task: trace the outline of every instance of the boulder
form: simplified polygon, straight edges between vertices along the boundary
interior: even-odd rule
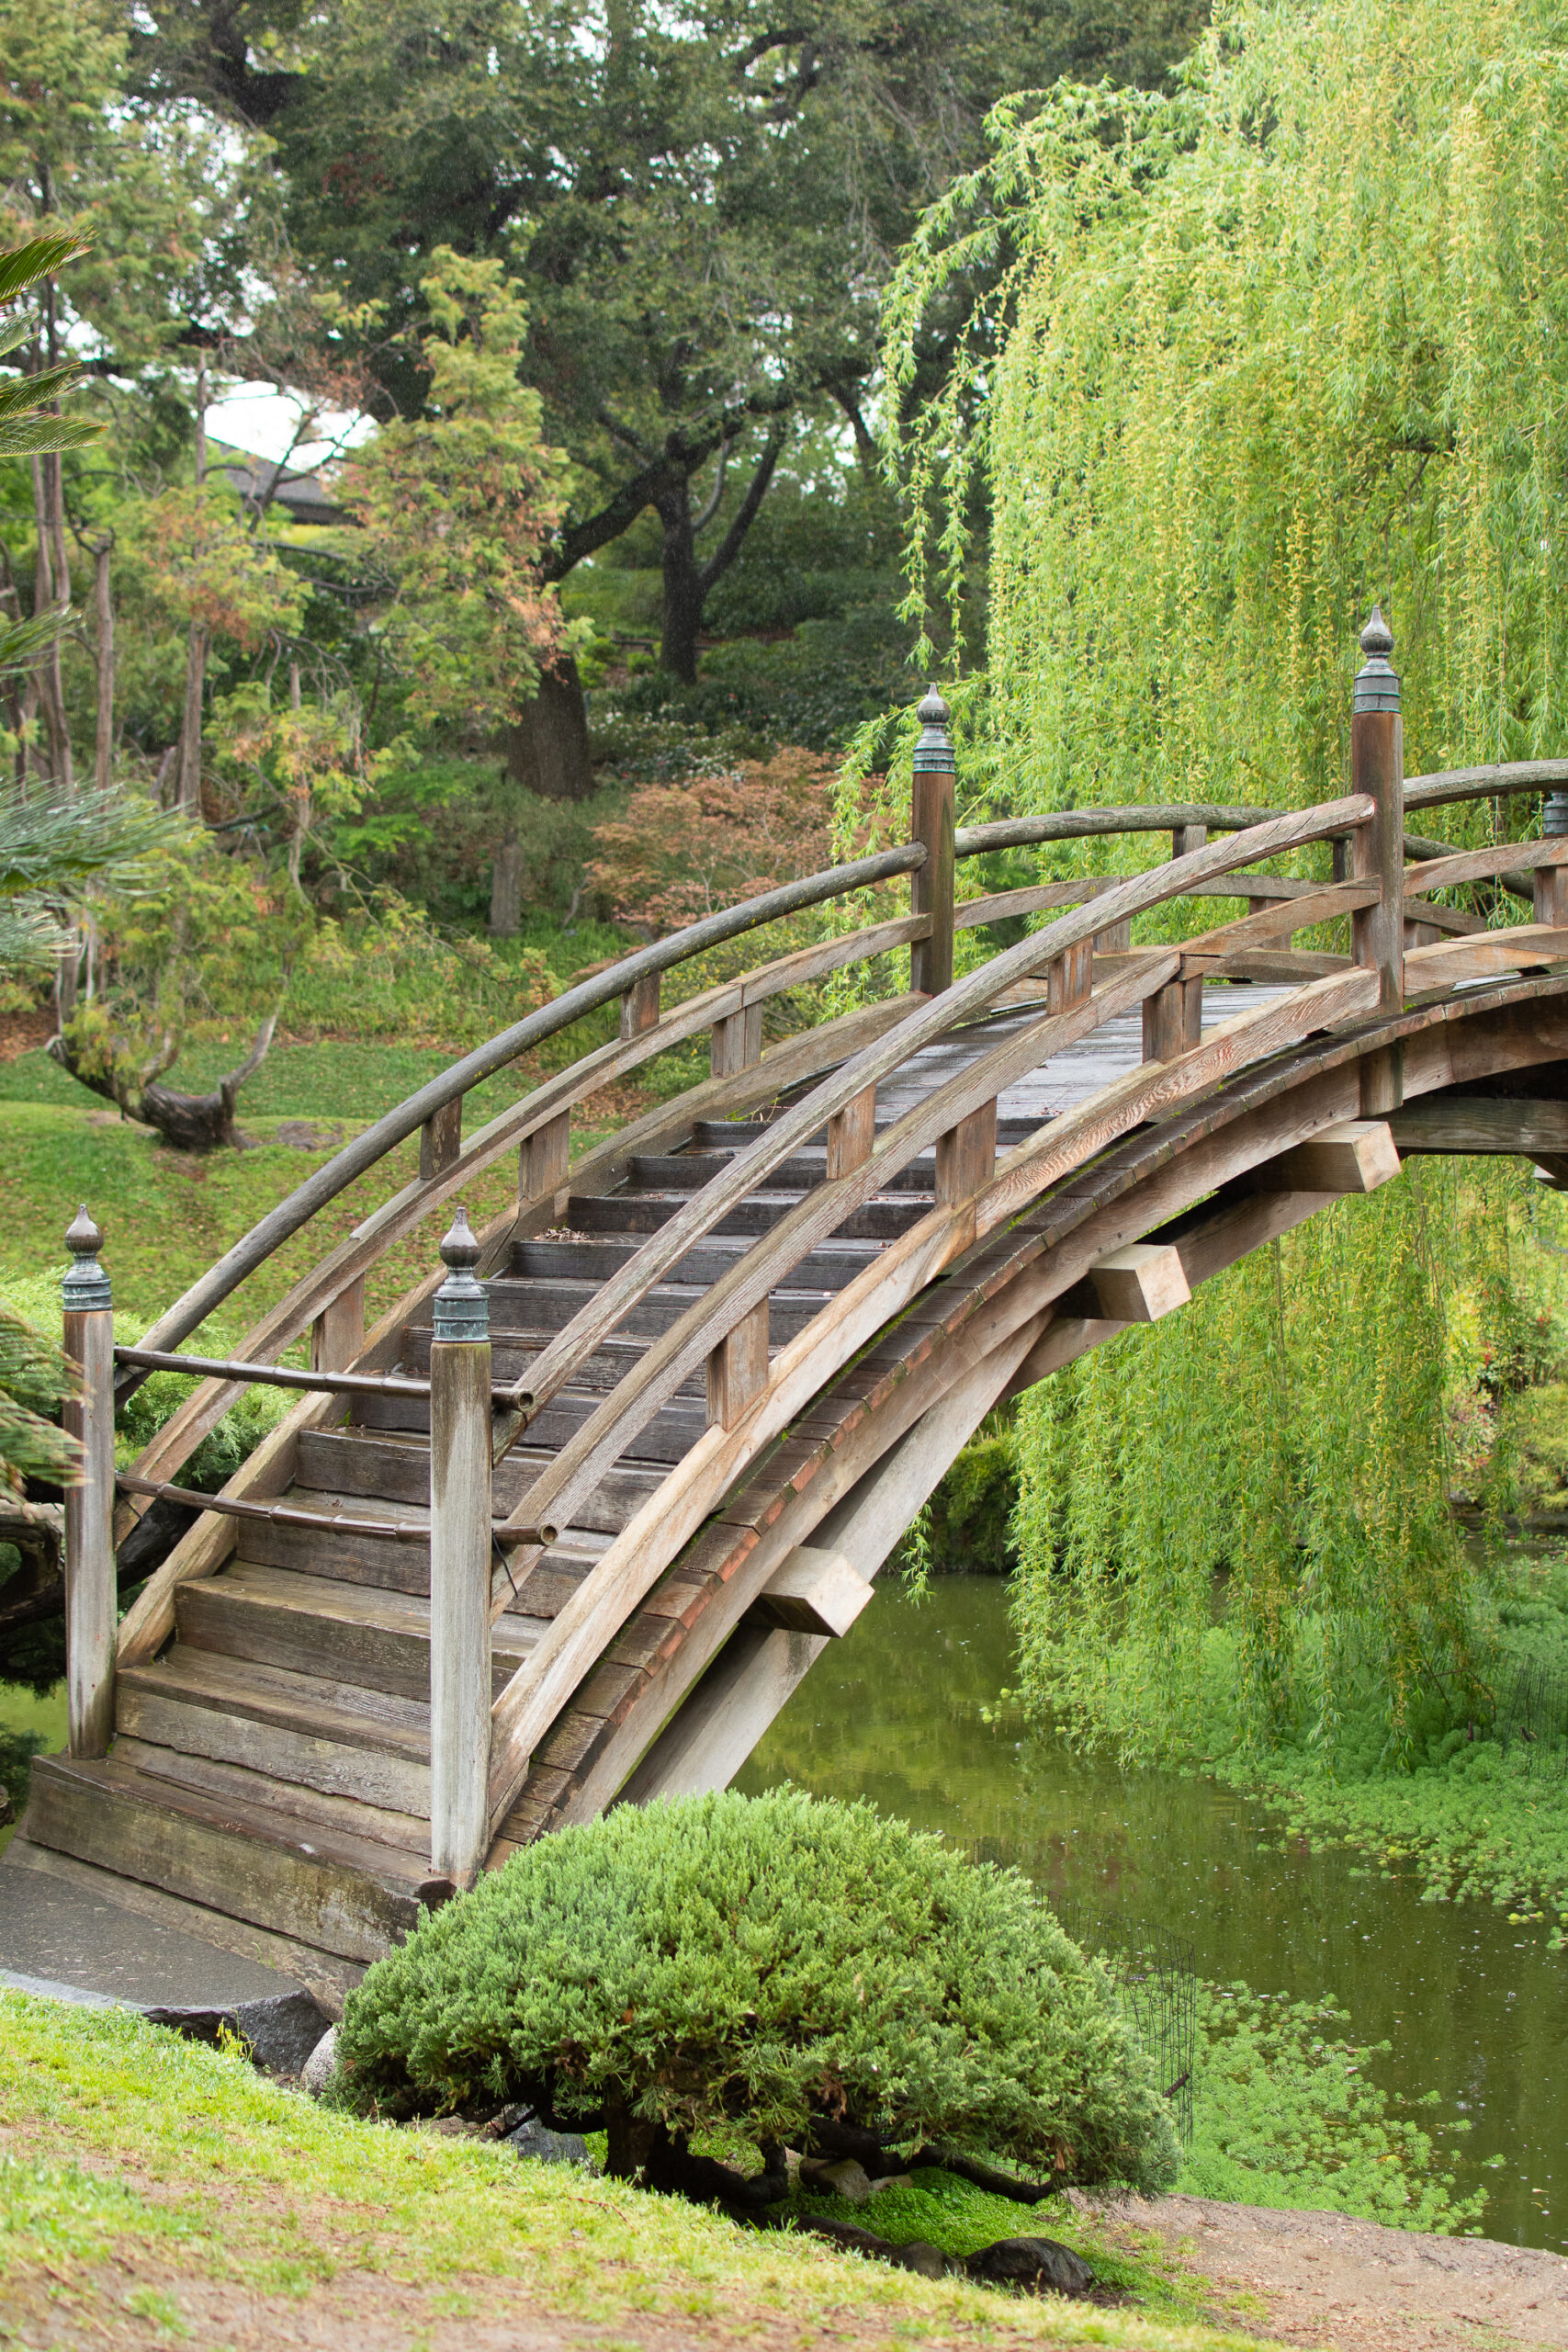
[[[929,2242],[917,2240],[899,2245],[889,2245],[885,2258],[891,2263],[924,2277],[937,2278],[944,2275],[946,2261],[940,2249]]]
[[[314,2098],[321,2098],[335,2070],[338,2030],[334,2025],[319,2039],[305,2063],[300,2075],[300,2087]]]
[[[824,2160],[807,2159],[800,2165],[800,2179],[805,2186],[833,2190],[856,2206],[864,2202],[874,2194],[873,2185],[863,2165],[853,2157]]]
[[[270,2074],[292,2076],[300,2075],[331,2023],[327,2014],[307,1991],[298,1990],[283,1995],[215,2007],[153,2006],[143,2011],[150,2022],[174,2030],[191,2038],[216,2044],[228,2033],[245,2042],[254,2064]]]
[[[518,2155],[548,2164],[571,2164],[592,2166],[593,2162],[584,2138],[581,2134],[552,2130],[530,2114],[504,2135],[504,2143]]]
[[[1026,2236],[998,2241],[970,2257],[966,2266],[971,2277],[986,2283],[1016,2285],[1034,2292],[1055,2292],[1072,2297],[1086,2297],[1095,2283],[1093,2271],[1068,2246],[1045,2237]]]

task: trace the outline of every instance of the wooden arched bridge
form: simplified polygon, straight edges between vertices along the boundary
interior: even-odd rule
[[[1201,1281],[1334,1200],[1396,1176],[1404,1151],[1518,1151],[1568,1178],[1568,801],[1549,803],[1543,836],[1458,852],[1408,830],[1422,810],[1472,799],[1535,820],[1541,792],[1568,784],[1568,760],[1403,779],[1397,680],[1375,615],[1355,692],[1349,793],[1303,812],[1192,806],[1092,810],[953,830],[953,760],[940,697],[922,705],[910,842],[764,895],[641,950],[468,1055],[337,1154],[168,1310],[140,1348],[115,1347],[92,1226],[73,1227],[66,1341],[83,1367],[84,1480],[67,1502],[70,1753],[39,1760],[13,1862],[73,1877],[301,1974],[330,2002],[434,1902],[542,1833],[623,1802],[725,1784],[819,1653],[869,1602],[874,1577],[957,1452],[993,1407],[1120,1330],[1179,1306]],[[421,1171],[327,1253],[224,1361],[180,1354],[180,1343],[289,1237],[417,1130]],[[723,941],[908,874],[911,912],[830,935],[661,1012],[660,976]],[[1144,870],[954,900],[955,863],[992,848],[1166,831],[1173,857]],[[516,1204],[475,1238],[458,1216],[430,1279],[366,1332],[364,1278],[384,1250],[453,1207],[475,1175],[518,1151]],[[572,1112],[603,1089],[706,1031],[712,1074],[573,1159]],[[301,1400],[216,1498],[186,1493],[180,1468],[251,1379],[299,1388]],[[464,1095],[589,1011],[619,999],[620,1034],[465,1135]],[[910,985],[762,1047],[763,1008],[794,988],[908,951]],[[170,1363],[196,1386],[128,1476],[113,1470],[112,1392]],[[1167,902],[1209,897],[1248,910],[1175,944],[1132,945],[1132,925]],[[953,978],[954,932],[1043,913],[1043,925]],[[190,1516],[117,1626],[116,1582],[142,1577],[181,1497]],[[1292,937],[1345,920],[1348,954],[1297,951]],[[309,1370],[278,1361],[309,1334]]]

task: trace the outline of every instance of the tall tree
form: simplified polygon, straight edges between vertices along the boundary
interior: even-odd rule
[[[545,433],[574,458],[577,487],[547,566],[558,580],[654,510],[660,524],[664,583],[662,662],[678,678],[693,678],[705,600],[739,556],[795,420],[832,413],[865,435],[864,400],[875,370],[876,293],[918,210],[978,154],[985,109],[1008,87],[1051,78],[1085,38],[1082,13],[1027,0],[980,0],[958,14],[927,0],[819,0],[782,20],[758,0],[710,0],[684,15],[627,0],[341,0],[314,12],[239,0],[154,0],[141,53],[149,87],[197,88],[266,127],[284,175],[295,250],[380,317],[368,355],[385,410],[412,416],[424,397],[420,282],[434,247],[502,259],[526,296],[531,323],[524,373],[543,396]],[[588,788],[581,697],[563,664],[520,715],[513,753],[517,770]],[[1198,12],[1175,9],[1160,62],[1178,51]]]

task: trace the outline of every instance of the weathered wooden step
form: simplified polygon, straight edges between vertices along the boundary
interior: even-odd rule
[[[366,1799],[324,1792],[257,1768],[149,1743],[138,1736],[119,1735],[113,1748],[116,1763],[186,1790],[280,1816],[300,1825],[310,1824],[396,1849],[422,1859],[428,1855],[430,1840],[428,1815],[389,1809]]]
[[[293,1527],[284,1523],[247,1522],[240,1538],[241,1553],[245,1561],[403,1593],[429,1595],[428,1548],[378,1538]],[[610,1533],[579,1529],[566,1531],[545,1558],[551,1567],[576,1577],[584,1574],[610,1540]],[[364,1518],[367,1508],[364,1496],[313,1489],[299,1499],[310,1510]],[[401,1519],[423,1527],[429,1514],[422,1508],[378,1498],[373,1510],[378,1519]]]
[[[188,1582],[180,1588],[176,1602],[176,1628],[181,1644],[303,1674],[324,1674],[359,1688],[417,1700],[429,1697],[429,1606],[423,1597],[236,1561],[220,1577]],[[492,1679],[497,1695],[536,1645],[544,1623],[508,1612],[491,1629]]]
[[[620,1191],[601,1195],[571,1195],[567,1218],[574,1232],[648,1234],[658,1230],[685,1206],[690,1196],[681,1193]],[[835,1238],[885,1240],[900,1236],[931,1209],[934,1194],[886,1194],[876,1196],[845,1216],[835,1231]],[[800,1203],[800,1193],[756,1192],[734,1205],[714,1227],[715,1237],[755,1236],[770,1231]]]
[[[418,1502],[428,1497],[429,1449],[414,1438],[395,1433],[314,1430],[300,1432],[295,1484],[299,1487]],[[661,1469],[618,1465],[606,1473],[595,1493],[575,1512],[576,1524],[599,1532],[618,1532],[662,1481]],[[497,1516],[511,1512],[552,1457],[543,1450],[515,1447],[497,1466],[491,1493]]]
[[[627,1461],[672,1464],[682,1459],[706,1429],[705,1394],[694,1380],[636,1434],[626,1457]],[[566,1444],[604,1402],[606,1390],[586,1391],[575,1385],[557,1393],[529,1425],[529,1441],[537,1447],[554,1452]],[[429,1407],[423,1398],[393,1396],[355,1399],[355,1428],[429,1434]]]
[[[717,1153],[728,1158],[768,1133],[766,1123],[759,1121],[696,1121],[694,1125],[690,1148],[694,1153]],[[999,1118],[998,1129],[998,1148],[1004,1148],[1024,1140],[1036,1130],[1038,1121],[1024,1117]],[[877,1129],[882,1130],[893,1123],[891,1113],[878,1117]],[[816,1143],[806,1146],[807,1151],[826,1151],[820,1135]]]
[[[629,1337],[616,1333],[573,1371],[572,1388],[602,1395],[615,1385],[640,1363],[650,1343],[647,1337]],[[492,1331],[492,1375],[499,1384],[523,1379],[535,1357],[548,1345],[555,1332],[544,1329]],[[428,1377],[432,1330],[429,1324],[409,1325],[403,1341],[403,1369],[412,1377]],[[705,1393],[704,1380],[697,1374],[675,1393],[701,1397]]]
[[[603,1282],[643,1245],[643,1239],[600,1235],[562,1242],[525,1241],[514,1245],[507,1275],[491,1282],[492,1332],[501,1328],[505,1300],[496,1301],[495,1293],[508,1278]],[[754,1236],[714,1236],[680,1257],[650,1296],[656,1300],[701,1294],[723,1277],[753,1245]],[[879,1251],[875,1241],[844,1240],[837,1236],[800,1260],[779,1288],[819,1295],[830,1295],[844,1287]],[[672,1317],[641,1323],[628,1318],[618,1327],[618,1338],[656,1335]]]
[[[122,1668],[117,1679],[117,1732],[191,1755],[249,1767],[321,1792],[429,1817],[429,1704],[178,1645],[154,1663]]]
[[[90,1763],[59,1757],[34,1759],[26,1834],[32,1841],[346,1958],[367,1961],[379,1957],[417,1923],[419,1888],[429,1864],[389,1846],[310,1825],[308,1837],[284,1818],[227,1798],[179,1788],[109,1760]]]
[[[625,1189],[694,1193],[728,1167],[735,1154],[692,1152],[666,1154],[633,1154]],[[795,1152],[770,1172],[766,1190],[802,1194],[825,1182],[827,1166],[826,1146]],[[888,1176],[883,1192],[914,1191],[931,1195],[934,1188],[934,1151],[928,1151]]]

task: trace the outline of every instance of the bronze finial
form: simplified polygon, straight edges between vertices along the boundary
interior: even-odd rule
[[[1393,639],[1379,605],[1375,605],[1359,638],[1360,646],[1366,660],[1355,681],[1353,708],[1356,714],[1400,711],[1400,681],[1387,659],[1393,650]]]
[[[104,1238],[84,1203],[66,1232],[65,1240],[73,1254],[73,1262],[62,1279],[62,1304],[67,1310],[107,1308],[112,1306],[111,1282],[97,1260]]]
[[[433,1335],[435,1340],[483,1340],[488,1338],[488,1292],[473,1272],[481,1253],[462,1204],[456,1206],[452,1226],[439,1245],[439,1254],[448,1272],[433,1302]]]

